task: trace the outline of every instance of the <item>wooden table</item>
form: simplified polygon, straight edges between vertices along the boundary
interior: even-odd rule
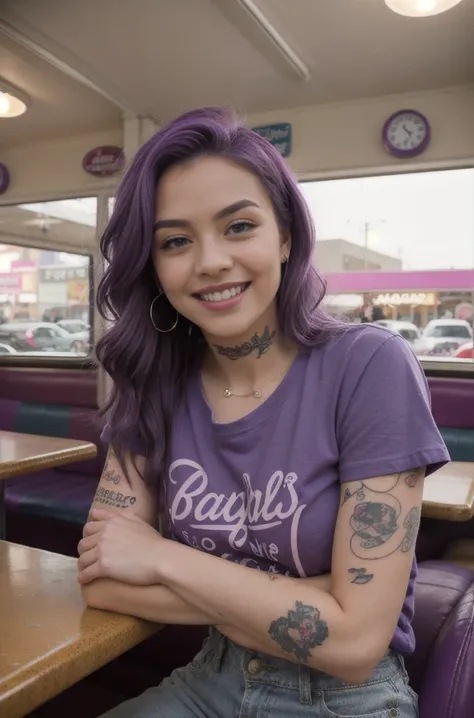
[[[0,539],[5,538],[5,509],[4,504],[5,480],[32,472],[63,465],[77,461],[94,458],[97,454],[97,447],[91,443],[78,440],[43,436],[5,431],[0,431]]]
[[[474,517],[474,462],[452,462],[425,479],[425,486],[423,495],[422,516],[424,517],[454,521],[467,521]]]
[[[152,624],[127,616],[85,608],[77,581],[77,559],[0,541],[0,716],[7,718],[21,718],[42,704],[162,628],[159,624]]]

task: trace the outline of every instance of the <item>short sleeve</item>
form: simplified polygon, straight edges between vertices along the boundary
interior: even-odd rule
[[[339,450],[339,474],[341,482],[361,480],[377,476],[381,476],[426,466],[427,475],[437,470],[451,459],[432,415],[429,388],[422,367],[406,341],[398,335],[377,335],[377,347],[368,332],[366,346],[354,347],[354,353],[349,358],[339,394],[336,424],[336,431]]]

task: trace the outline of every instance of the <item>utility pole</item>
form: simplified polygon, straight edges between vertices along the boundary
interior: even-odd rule
[[[368,246],[369,240],[370,222],[366,221],[363,226],[364,228],[364,269],[366,270],[368,267]]]

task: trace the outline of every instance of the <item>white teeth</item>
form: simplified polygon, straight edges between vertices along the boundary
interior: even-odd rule
[[[208,294],[199,294],[200,299],[205,301],[212,302],[218,302],[227,300],[239,294],[246,289],[246,285],[241,285],[219,292],[215,292]]]

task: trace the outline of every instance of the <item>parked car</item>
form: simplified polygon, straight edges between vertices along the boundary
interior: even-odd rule
[[[12,354],[16,354],[18,352],[13,347],[7,344],[0,343],[0,355]]]
[[[73,351],[88,353],[91,343],[91,326],[78,319],[64,319],[56,322],[56,325],[61,327],[69,333],[73,339]]]
[[[393,331],[399,333],[414,349],[416,347],[421,335],[419,328],[413,323],[407,321],[389,320],[385,319],[383,320],[378,320],[374,323],[384,326]]]
[[[422,336],[418,344],[417,351],[418,354],[427,355],[450,356],[454,355],[460,346],[464,344],[473,337],[473,332],[469,323],[465,320],[449,319],[437,319],[429,322],[423,331]]]
[[[474,345],[473,341],[465,343],[459,347],[455,354],[455,358],[470,359],[474,359]]]
[[[75,343],[74,337],[64,329],[53,323],[35,322],[19,322],[17,323],[7,323],[0,325],[0,343],[13,347],[17,352],[48,351],[59,351],[63,352],[80,351]]]

